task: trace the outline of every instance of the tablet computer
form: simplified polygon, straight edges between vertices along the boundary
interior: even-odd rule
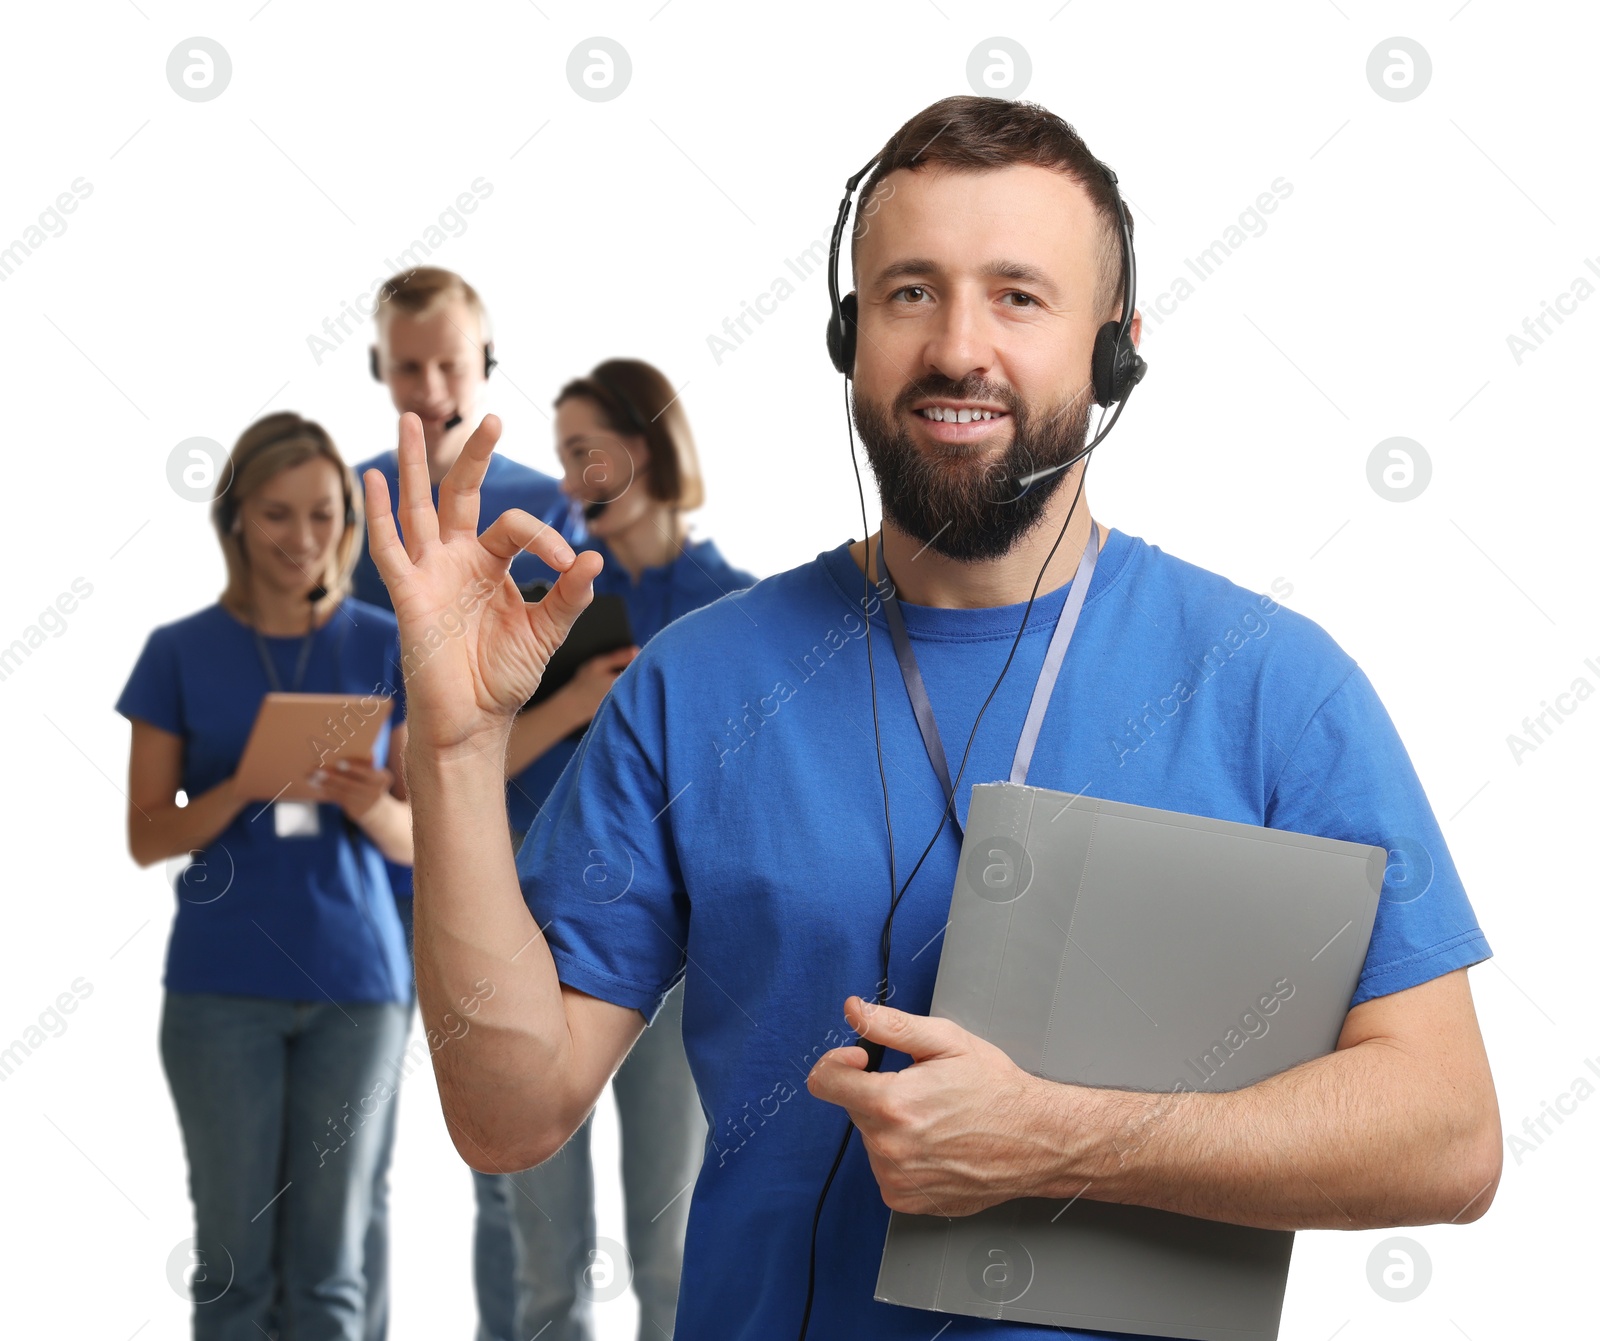
[[[380,729],[392,713],[393,699],[370,694],[271,693],[264,696],[235,774],[241,794],[252,800],[323,800],[322,796],[305,781],[316,768],[328,766],[340,758],[370,762]]]
[[[593,657],[632,646],[634,639],[624,598],[616,595],[596,594],[587,608],[579,615],[566,639],[552,656],[539,685],[524,707],[539,705],[569,682],[585,662]],[[538,601],[549,591],[549,584],[541,581],[518,585],[525,600]],[[567,738],[575,741],[584,733],[581,728]]]

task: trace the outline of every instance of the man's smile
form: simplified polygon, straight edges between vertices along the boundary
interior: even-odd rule
[[[938,442],[963,444],[983,441],[996,435],[1011,416],[1005,407],[993,403],[942,399],[927,399],[913,406],[909,412],[924,435]]]

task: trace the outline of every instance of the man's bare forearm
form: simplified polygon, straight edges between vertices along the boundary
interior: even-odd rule
[[[418,996],[424,1024],[445,1042],[432,1053],[447,1124],[461,1154],[475,1167],[521,1168],[534,1161],[521,1153],[537,1146],[547,1125],[560,1121],[560,1078],[568,1073],[569,1036],[554,961],[520,893],[507,821],[502,746],[470,751],[448,761],[429,757],[408,744],[406,766],[415,835],[415,959]],[[463,1012],[472,1010],[463,1030]]]
[[[1211,1219],[1275,1229],[1358,1228],[1475,1220],[1489,1204],[1500,1168],[1499,1125],[1441,1078],[1424,1079],[1403,1051],[1375,1042],[1344,1049],[1232,1093],[1146,1094],[1040,1084],[1041,1131],[1075,1129],[1042,1194],[1144,1205]]]

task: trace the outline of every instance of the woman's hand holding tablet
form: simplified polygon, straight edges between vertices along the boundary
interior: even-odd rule
[[[307,782],[318,792],[320,800],[339,805],[350,818],[360,824],[389,793],[395,776],[388,768],[374,767],[370,760],[337,759],[326,768],[313,771]]]

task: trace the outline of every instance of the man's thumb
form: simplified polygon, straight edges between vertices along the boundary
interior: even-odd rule
[[[916,1061],[959,1051],[963,1032],[952,1022],[934,1017],[910,1014],[889,1006],[868,1002],[858,996],[851,996],[845,1003],[845,1020],[864,1039],[909,1055]]]
[[[581,551],[571,567],[560,574],[556,582],[533,609],[545,620],[545,636],[550,641],[549,652],[553,652],[565,639],[575,621],[592,600],[594,579],[599,575],[601,564],[599,556],[592,551]]]

